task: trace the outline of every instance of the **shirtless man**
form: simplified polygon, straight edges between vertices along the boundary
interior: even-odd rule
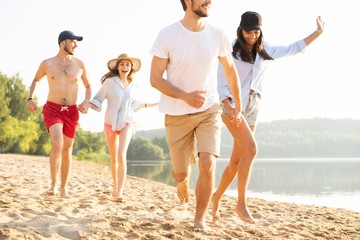
[[[38,107],[33,100],[34,92],[38,83],[43,77],[47,76],[49,89],[47,101],[43,108],[44,123],[51,137],[50,165],[51,179],[51,186],[47,193],[49,195],[54,195],[57,191],[57,179],[61,168],[61,179],[60,192],[61,196],[65,197],[69,196],[67,186],[72,159],[72,149],[77,125],[79,117],[79,111],[82,113],[87,113],[91,94],[91,90],[85,66],[83,62],[74,56],[74,51],[77,46],[77,41],[81,41],[83,37],[74,35],[71,31],[63,31],[58,36],[59,51],[57,55],[51,58],[42,61],[30,86],[29,97],[27,101],[27,107],[30,112],[34,112]],[[86,90],[84,101],[78,106],[76,106],[78,91],[78,83],[81,78]]]

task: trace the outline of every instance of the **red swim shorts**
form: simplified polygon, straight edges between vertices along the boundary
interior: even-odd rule
[[[48,131],[50,127],[55,124],[60,123],[63,125],[63,134],[70,138],[74,138],[75,136],[77,126],[79,118],[79,114],[78,109],[76,105],[66,106],[61,105],[51,102],[47,101],[43,108],[42,112],[44,117],[44,123]]]

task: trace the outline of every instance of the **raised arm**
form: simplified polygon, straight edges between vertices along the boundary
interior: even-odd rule
[[[304,41],[307,46],[309,45],[322,34],[324,30],[325,22],[322,21],[321,16],[318,16],[316,20],[317,25],[317,29],[304,39]]]

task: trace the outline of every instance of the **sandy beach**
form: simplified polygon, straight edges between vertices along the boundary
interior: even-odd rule
[[[209,213],[206,218],[208,224],[212,230],[207,232],[193,230],[194,205],[195,199],[192,191],[189,205],[178,204],[175,187],[145,179],[129,176],[127,178],[124,203],[115,203],[111,197],[111,176],[108,168],[102,165],[78,161],[74,161],[71,173],[69,191],[71,198],[62,198],[57,195],[48,197],[45,193],[50,183],[48,158],[44,157],[0,154],[0,240],[7,239],[199,239],[352,239],[360,239],[360,213],[341,209],[267,201],[253,198],[249,198],[249,207],[256,221],[256,225],[249,225],[240,221],[233,210],[236,201],[234,197],[224,196],[221,202],[221,220],[213,225],[209,207]]]

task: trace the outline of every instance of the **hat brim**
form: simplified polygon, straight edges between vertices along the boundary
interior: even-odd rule
[[[243,29],[246,31],[257,30],[261,30],[261,26],[259,25],[254,25],[250,26],[243,26]]]
[[[83,37],[81,36],[66,36],[64,37],[60,37],[58,40],[59,45],[62,41],[68,40],[66,39],[73,40],[82,41],[83,39]]]
[[[75,36],[69,39],[80,41],[84,40],[83,39],[83,37],[81,36]]]
[[[135,72],[139,71],[139,70],[141,67],[141,63],[140,59],[136,58],[123,57],[121,58],[117,58],[109,60],[107,65],[109,70],[111,71],[115,69],[118,62],[122,60],[129,60],[132,64],[132,70]]]

